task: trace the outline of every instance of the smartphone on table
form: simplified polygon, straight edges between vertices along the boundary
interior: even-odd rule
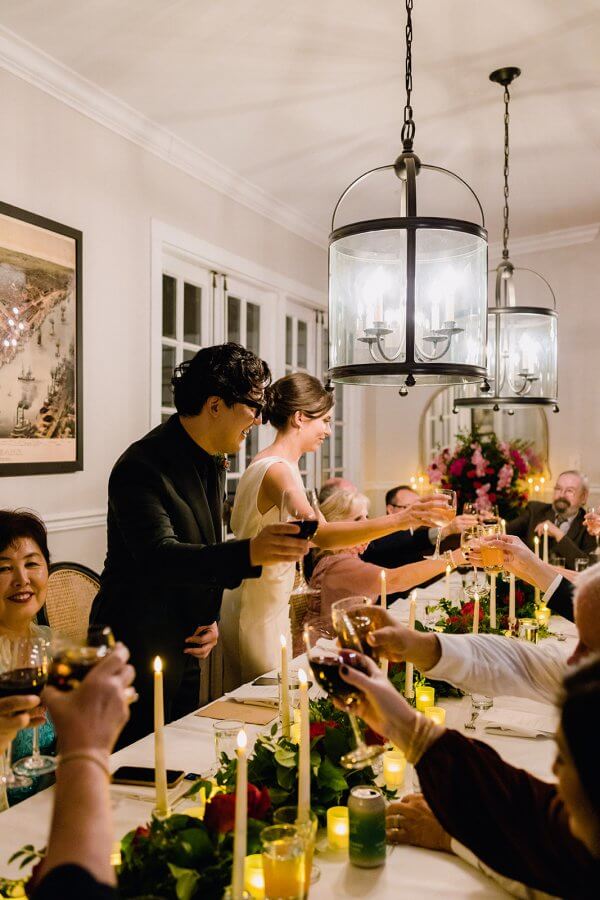
[[[155,786],[155,769],[150,767],[128,766],[120,766],[111,777],[112,784],[144,786],[152,787]],[[168,769],[166,773],[167,779],[167,786],[169,789],[175,787],[183,778],[185,774],[184,770],[170,770]]]

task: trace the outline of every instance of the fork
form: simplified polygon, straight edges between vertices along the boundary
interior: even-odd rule
[[[479,714],[479,710],[472,710],[471,717],[470,721],[465,723],[464,728],[470,730],[476,730],[475,722]]]

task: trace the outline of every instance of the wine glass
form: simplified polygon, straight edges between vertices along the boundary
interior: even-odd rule
[[[114,636],[109,626],[99,625],[90,625],[85,639],[79,640],[61,636],[54,640],[52,646],[52,659],[50,663],[48,675],[48,683],[60,690],[67,691],[78,687],[81,682],[89,671],[115,647],[115,641]]]
[[[355,650],[371,658],[379,665],[380,661],[378,651],[367,642],[367,635],[381,626],[380,607],[375,606],[372,598],[364,596],[351,596],[334,602],[331,607],[331,613],[332,623],[342,647]]]
[[[498,574],[502,572],[504,564],[504,550],[500,547],[491,547],[485,540],[481,545],[481,554],[484,570],[488,574]],[[496,537],[501,535],[501,526],[498,520],[490,522],[486,522],[481,526],[485,537]]]
[[[461,535],[460,545],[466,559],[469,560],[469,551],[473,542],[479,540],[483,535],[483,526],[479,525],[473,525],[464,529]],[[477,589],[477,568],[473,564],[474,578],[475,585]],[[465,593],[471,593],[467,587],[465,587]]]
[[[48,643],[44,638],[32,637],[13,640],[11,658],[12,675],[21,682],[23,694],[40,694],[46,684],[48,677],[49,656]],[[58,763],[54,757],[40,754],[39,745],[39,726],[34,726],[32,730],[32,754],[17,761],[13,766],[13,771],[18,775],[30,776],[46,774],[55,770]]]
[[[595,538],[596,542],[596,547],[590,555],[594,555],[598,561],[600,557],[600,529],[599,531],[600,522],[594,522],[593,520],[600,517],[600,506],[592,506],[587,509],[586,519],[585,523],[588,530]],[[592,517],[592,521],[588,521],[588,515]]]
[[[317,530],[319,522],[319,507],[315,491],[306,492],[300,489],[283,491],[280,514],[280,520],[298,525],[300,529],[299,538],[305,539],[313,537]],[[310,587],[306,581],[304,569],[304,558],[298,562],[299,580],[293,591],[293,596],[302,595],[315,596],[319,594],[318,590]]]
[[[22,696],[37,692],[31,691],[26,678],[24,683],[18,672],[13,671],[12,658],[12,641],[5,637],[1,639],[0,651],[0,698],[2,699],[13,696]],[[31,778],[27,776],[17,775],[12,771],[12,741],[0,758],[0,785],[4,785],[8,788],[23,788],[30,787],[33,783]]]
[[[304,626],[304,638],[308,661],[316,681],[327,694],[339,698],[350,708],[360,700],[360,692],[344,680],[340,673],[340,666],[345,665],[361,669],[361,661],[357,651],[360,647],[360,639],[355,648],[340,650],[336,642],[336,630],[330,620],[321,619]],[[358,770],[368,767],[383,752],[384,748],[376,745],[370,746],[365,743],[357,718],[352,712],[347,711],[356,744],[355,748],[341,757],[340,762],[344,768]]]
[[[435,549],[432,559],[436,560],[441,558],[440,551],[441,533],[441,529],[455,518],[457,509],[457,495],[455,491],[441,488],[432,492],[426,499],[438,501],[439,507],[432,513],[431,518],[438,527]]]

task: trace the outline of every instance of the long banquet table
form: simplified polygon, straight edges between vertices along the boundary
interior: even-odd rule
[[[330,900],[331,896],[394,898],[475,898],[507,897],[505,891],[478,871],[456,857],[412,847],[390,847],[386,865],[380,869],[366,870],[351,866],[346,859],[327,850],[323,840],[317,861],[322,873],[319,882],[311,887],[310,896],[316,900]],[[51,815],[53,788],[48,789],[0,814],[0,877],[18,877],[17,864],[8,865],[8,857],[17,849],[28,843],[38,847],[45,847]],[[189,772],[206,773],[215,762],[212,733],[214,720],[192,714],[168,725],[165,731],[167,766]],[[554,754],[554,742],[549,739],[528,739],[485,734],[479,729],[468,733],[490,744],[509,762],[521,767],[546,780],[552,780],[551,767]],[[149,797],[143,797],[142,789],[111,787],[115,841],[150,817],[153,804]],[[148,736],[111,757],[111,771],[124,764],[152,766],[154,750],[153,735]],[[447,725],[462,730],[470,715],[470,697],[440,702],[447,709]],[[407,602],[398,601],[392,611],[401,618],[407,617]],[[421,593],[421,600],[434,600],[438,589],[434,587]],[[254,740],[260,729],[248,724],[247,729],[250,740]],[[408,766],[404,792],[410,793],[412,774]],[[555,630],[567,631],[569,624],[562,621],[555,624]],[[570,636],[565,645],[565,654],[574,641]],[[175,808],[182,809],[190,802],[183,800]]]

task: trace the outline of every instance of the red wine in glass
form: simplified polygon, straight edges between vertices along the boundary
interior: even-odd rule
[[[304,540],[310,539],[314,535],[317,530],[318,522],[316,519],[306,519],[302,520],[298,519],[299,520],[289,520],[289,524],[295,525],[299,527],[299,532],[291,536]]]
[[[47,679],[46,673],[42,670],[31,667],[8,670],[0,674],[0,698],[4,698],[14,696],[40,695],[46,683]]]
[[[329,696],[335,696],[348,702],[357,699],[357,691],[340,676],[340,665],[353,665],[357,659],[357,654],[352,651],[348,652],[352,659],[344,659],[341,654],[324,650],[312,654],[309,658],[310,667],[318,684]]]

